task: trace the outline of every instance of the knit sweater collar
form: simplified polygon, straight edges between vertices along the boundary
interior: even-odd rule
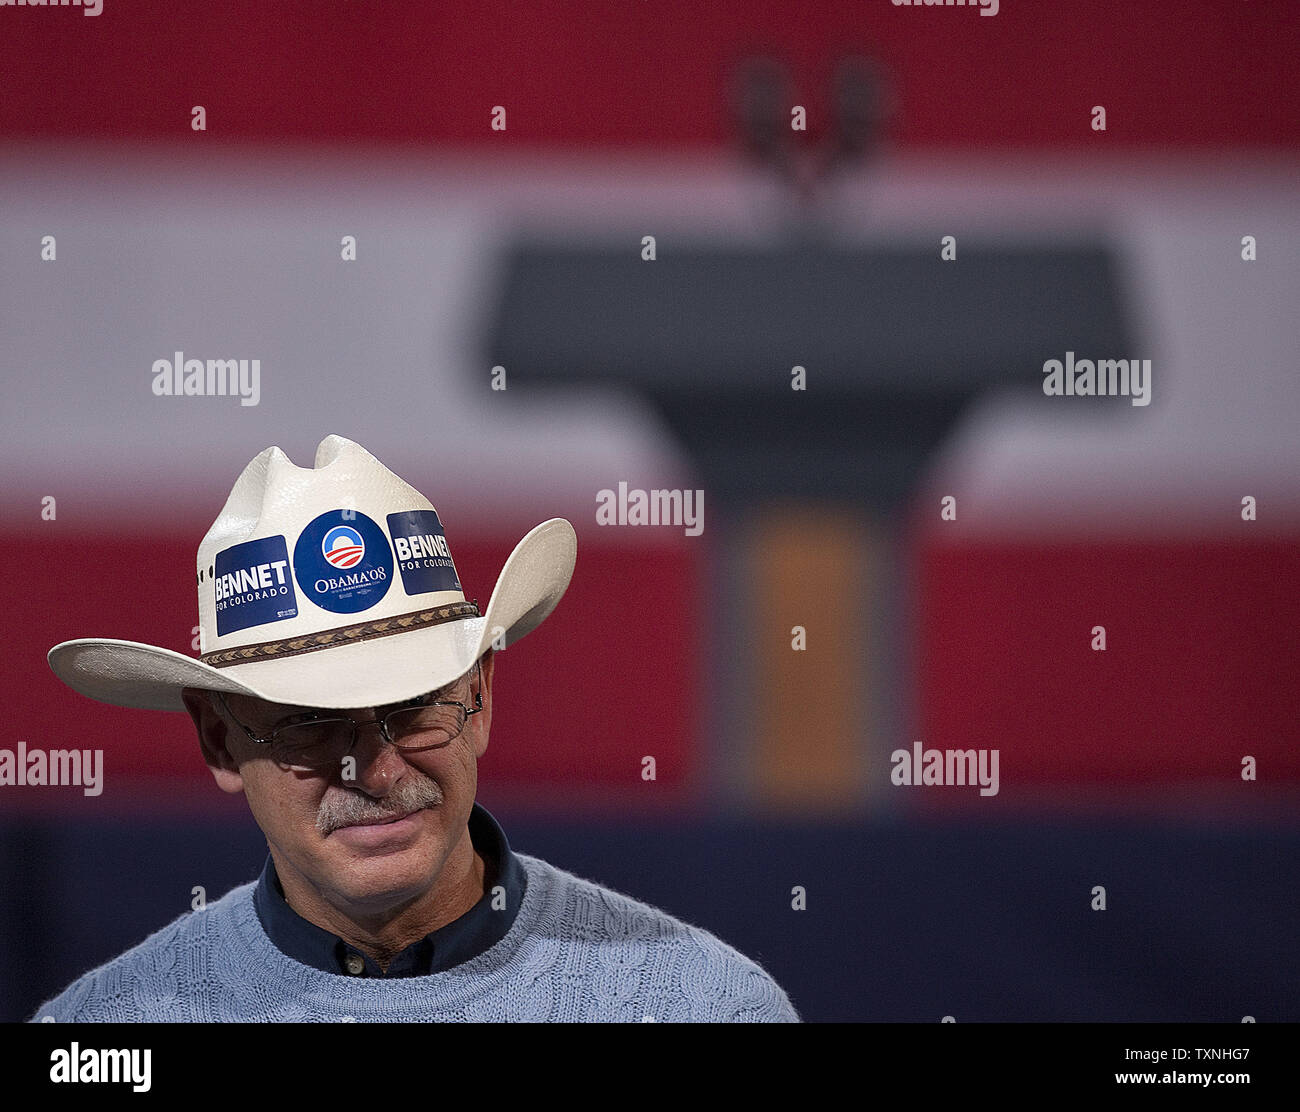
[[[253,910],[252,884],[230,894],[202,921],[217,967],[239,972],[221,985],[222,991],[236,998],[228,1001],[232,1014],[260,1014],[269,1002],[290,999],[306,1014],[337,1015],[341,1019],[393,1018],[393,1009],[407,999],[427,1007],[432,1000],[441,1009],[457,1009],[498,991],[510,996],[520,960],[527,963],[526,949],[560,919],[568,892],[554,881],[554,871],[542,862],[521,853],[515,854],[527,877],[523,898],[511,927],[503,937],[484,952],[449,969],[424,976],[391,979],[355,977],[321,971],[297,961],[275,948]]]

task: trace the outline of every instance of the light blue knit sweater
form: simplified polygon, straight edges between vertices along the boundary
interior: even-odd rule
[[[763,969],[714,936],[633,899],[574,876],[534,857],[516,854],[529,876],[525,895],[512,928],[494,947],[468,962],[430,976],[385,979],[355,978],[322,972],[287,957],[270,942],[254,910],[253,883],[237,887],[204,910],[188,913],[105,965],[87,973],[35,1012],[34,1020],[81,1021],[615,1021],[799,1021],[785,993]]]

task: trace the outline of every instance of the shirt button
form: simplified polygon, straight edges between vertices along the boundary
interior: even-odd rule
[[[349,953],[345,960],[345,965],[348,972],[353,975],[360,975],[364,970],[365,966],[364,959],[361,955],[354,953]]]

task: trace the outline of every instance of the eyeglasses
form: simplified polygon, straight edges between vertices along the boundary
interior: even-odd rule
[[[271,728],[266,736],[258,736],[230,710],[223,693],[216,693],[227,714],[255,744],[269,746],[269,755],[283,770],[312,771],[338,765],[354,747],[359,729],[364,726],[377,725],[386,741],[401,750],[414,751],[444,746],[460,735],[469,717],[482,711],[481,666],[476,662],[474,669],[459,680],[452,690],[459,691],[465,679],[472,674],[475,678],[471,685],[474,707],[455,700],[433,700],[427,695],[389,712],[381,719],[358,720],[342,716],[322,717],[310,712],[289,717]]]

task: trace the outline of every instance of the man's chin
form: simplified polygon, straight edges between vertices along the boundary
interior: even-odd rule
[[[334,875],[330,887],[357,903],[369,903],[379,900],[399,900],[420,894],[436,879],[430,875],[431,864],[441,857],[441,829],[431,809],[425,809],[395,822],[344,827],[335,830],[321,839],[327,866]]]

